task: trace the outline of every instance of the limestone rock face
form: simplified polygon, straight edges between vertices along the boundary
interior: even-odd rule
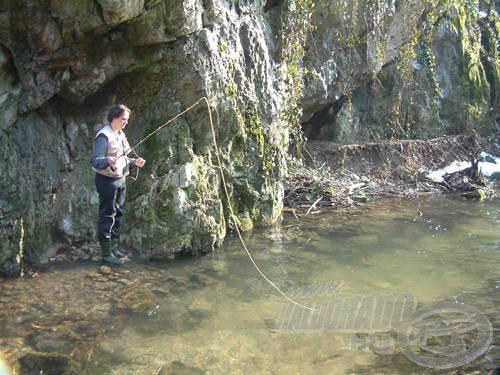
[[[497,88],[499,83],[500,57],[498,50],[499,26],[499,5],[484,0],[475,3],[453,2],[438,5],[433,1],[409,0],[404,5],[395,1],[381,1],[375,2],[349,1],[339,4],[332,2],[316,2],[311,17],[314,27],[311,32],[304,61],[306,69],[304,94],[301,101],[303,128],[309,139],[333,140],[342,144],[389,138],[417,138],[422,139],[457,133],[479,128],[496,116],[487,116],[500,102]]]
[[[0,4],[0,153],[3,175],[0,181],[0,262],[2,274],[15,274],[28,262],[43,262],[51,255],[64,249],[94,242],[98,201],[89,162],[94,133],[104,124],[108,108],[114,103],[125,103],[135,112],[126,131],[134,152],[148,160],[146,167],[138,172],[137,181],[129,181],[123,239],[139,256],[167,258],[179,252],[206,252],[219,245],[231,227],[247,228],[274,223],[281,213],[283,197],[282,179],[291,140],[296,140],[300,121],[307,137],[347,142],[387,136],[430,136],[475,128],[487,109],[498,105],[500,66],[497,47],[499,31],[498,12],[490,2],[480,2],[479,9],[470,9],[458,2],[442,9],[427,1],[394,2],[331,1],[159,0],[18,0]]]

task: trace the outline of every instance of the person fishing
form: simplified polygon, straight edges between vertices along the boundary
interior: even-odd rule
[[[128,156],[131,150],[129,143],[123,130],[127,125],[132,112],[128,107],[122,104],[117,104],[110,108],[107,118],[109,124],[100,129],[94,138],[91,162],[92,168],[95,172],[95,186],[99,196],[99,205],[97,227],[97,233],[103,261],[112,264],[122,264],[129,260],[126,254],[122,253],[119,248],[121,226],[123,219],[126,190],[126,179],[131,169],[144,167],[146,161],[142,158],[132,158]]]
[[[94,138],[94,147],[91,161],[93,169],[97,172],[95,178],[95,184],[100,198],[98,226],[98,235],[104,261],[113,264],[123,264],[127,258],[118,248],[120,227],[123,217],[123,208],[125,200],[125,178],[129,173],[130,168],[143,167],[146,161],[142,158],[134,159],[127,156],[130,152],[155,135],[164,128],[202,102],[206,104],[222,183],[227,201],[231,202],[224,175],[210,106],[207,97],[202,97],[189,107],[161,125],[138,142],[131,149],[123,130],[127,124],[132,111],[124,105],[116,105],[111,108],[108,115],[109,124],[101,129]],[[288,296],[274,283],[266,276],[254,260],[243,239],[236,223],[235,229],[245,251],[255,268],[263,278],[287,300],[296,305],[308,310],[314,310],[314,308],[301,304]],[[230,217],[235,217],[231,204],[229,203]]]

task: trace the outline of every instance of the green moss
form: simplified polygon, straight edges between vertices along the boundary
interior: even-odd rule
[[[263,132],[263,125],[260,120],[257,114],[251,109],[249,109],[245,118],[246,120],[246,127],[250,132],[257,146],[257,149],[260,157],[264,158],[265,154],[265,138]]]
[[[487,76],[491,69],[485,65],[484,52],[480,28],[478,28],[478,2],[473,0],[469,1],[441,0],[431,4],[423,16],[423,22],[414,33],[414,37],[411,42],[402,48],[398,61],[398,70],[401,86],[398,96],[396,95],[390,122],[394,137],[419,135],[425,137],[442,135],[450,132],[454,133],[473,129],[479,126],[491,102],[491,88],[492,78]],[[454,88],[445,94],[446,101],[443,101],[442,90],[439,83],[436,56],[433,51],[435,34],[439,30],[450,30],[459,42],[458,47],[459,58],[456,73],[452,82],[447,82],[446,86]],[[412,93],[412,87],[420,84],[416,78],[420,76],[412,66],[413,60],[417,58],[426,69],[428,82],[431,87],[432,91],[427,91],[429,108],[428,117],[416,120],[412,115],[414,108]],[[454,102],[463,104],[455,107],[463,112],[455,116],[458,121],[443,120],[443,112],[449,114],[450,104]],[[415,129],[418,122],[419,130]],[[414,52],[420,53],[415,56]]]
[[[500,50],[498,49],[498,45],[500,38],[500,16],[492,9],[490,9],[491,14],[481,23],[482,37],[481,41],[483,46],[481,60],[485,68],[486,77],[490,85],[490,102],[494,105],[500,102]]]
[[[141,196],[134,202],[135,209],[133,213],[143,224],[143,232],[131,231],[130,239],[137,243],[142,243],[143,248],[161,249],[164,253],[165,248],[174,253],[187,249],[193,249],[197,251],[211,250],[212,244],[220,242],[225,235],[225,221],[220,200],[220,191],[216,187],[220,186],[218,170],[214,167],[206,157],[197,155],[192,157],[191,162],[185,163],[171,170],[166,174],[157,178],[152,184],[150,194]]]
[[[305,76],[306,70],[303,65],[303,58],[305,54],[304,46],[312,27],[310,18],[313,5],[313,0],[295,0],[286,3],[286,9],[282,27],[282,38],[281,63],[280,67],[282,74],[282,78],[288,91],[286,98],[286,102],[282,104],[283,112],[280,114],[284,124],[288,127],[290,135],[292,139],[292,147],[295,147],[295,151],[300,154],[305,144],[300,123],[300,118],[302,114],[299,102],[302,96],[303,86],[303,77]]]
[[[252,215],[247,211],[242,211],[244,212],[238,212],[238,214],[234,217],[233,218],[236,222],[238,226],[238,228],[242,231],[247,231],[251,230],[254,226],[254,223],[252,219]]]

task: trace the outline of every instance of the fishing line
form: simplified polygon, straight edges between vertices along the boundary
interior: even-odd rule
[[[313,311],[315,310],[296,301],[288,296],[271,280],[265,274],[258,265],[251,254],[244,241],[236,220],[236,215],[235,215],[231,204],[230,197],[227,187],[225,176],[223,171],[221,159],[212,116],[212,112],[207,97],[202,97],[189,107],[158,127],[138,142],[131,148],[128,150],[133,152],[137,155],[135,151],[136,148],[169,124],[188,112],[202,102],[205,102],[209,116],[210,123],[213,140],[217,162],[220,173],[222,185],[229,209],[230,216],[234,224],[235,229],[242,246],[254,267],[263,278],[288,301],[303,308]]]

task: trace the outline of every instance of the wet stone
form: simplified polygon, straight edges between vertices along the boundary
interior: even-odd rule
[[[71,373],[71,364],[69,359],[64,356],[56,355],[40,355],[29,353],[20,358],[19,362],[20,364],[20,373],[25,374],[41,374],[50,375]]]
[[[126,270],[121,270],[117,271],[109,266],[101,266],[97,271],[90,274],[88,278],[97,283],[104,284],[108,287],[112,285],[116,286],[116,283],[122,284],[128,286],[134,285],[132,281],[130,281],[131,275],[130,271]]]
[[[201,375],[206,373],[206,372],[195,367],[189,366],[188,366],[181,361],[173,361],[167,366],[166,366],[160,370],[159,374],[164,374],[193,375]]]
[[[45,333],[35,334],[28,338],[28,342],[31,342],[33,348],[41,352],[50,353],[70,354],[73,346],[70,341],[75,341],[77,340],[64,335],[60,336],[55,332],[47,332]]]
[[[156,298],[152,291],[148,288],[144,286],[137,286],[129,289],[118,295],[116,299],[116,305],[115,305],[118,310],[127,310],[136,313],[140,313],[150,311],[155,307],[156,303]]]

